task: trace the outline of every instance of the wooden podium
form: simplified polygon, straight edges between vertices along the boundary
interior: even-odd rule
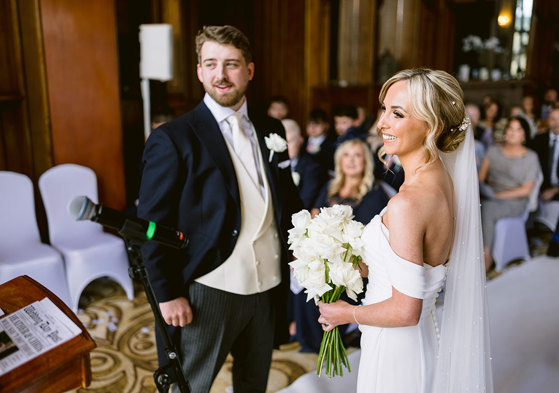
[[[91,374],[89,353],[96,345],[82,324],[76,316],[59,298],[46,288],[28,276],[21,276],[0,285],[0,307],[6,315],[14,312],[34,302],[47,297],[77,325],[81,328],[81,334],[8,372],[0,377],[0,393],[30,392],[57,393],[89,385],[91,378]]]

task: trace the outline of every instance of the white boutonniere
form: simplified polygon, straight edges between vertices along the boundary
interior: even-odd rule
[[[268,137],[264,137],[267,148],[271,151],[269,158],[269,162],[271,162],[274,152],[280,153],[286,150],[287,148],[287,141],[275,133],[271,133]]]

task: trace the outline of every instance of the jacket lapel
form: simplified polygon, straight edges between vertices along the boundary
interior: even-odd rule
[[[264,167],[270,188],[272,200],[276,217],[278,224],[281,216],[281,204],[278,203],[278,182],[276,181],[278,178],[278,169],[277,164],[278,154],[274,154],[272,162],[269,161],[270,152],[265,143],[264,136],[268,136],[270,130],[266,131],[263,131],[265,126],[259,117],[249,114],[255,129],[264,163]]]
[[[229,192],[236,201],[240,204],[240,199],[237,179],[233,164],[222,134],[218,124],[206,105],[202,101],[194,110],[195,114],[192,125],[195,133],[201,142],[206,148],[216,165],[222,173],[224,177],[226,186]]]

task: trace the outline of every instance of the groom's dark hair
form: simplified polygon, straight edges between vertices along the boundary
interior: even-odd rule
[[[247,64],[252,61],[252,54],[250,42],[246,36],[238,29],[229,25],[225,25],[223,26],[204,26],[198,33],[195,40],[196,46],[196,51],[199,64],[201,61],[201,49],[204,43],[208,41],[213,41],[223,45],[231,45],[239,49],[240,49]]]

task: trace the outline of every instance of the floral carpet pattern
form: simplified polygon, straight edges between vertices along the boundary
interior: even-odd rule
[[[98,346],[91,353],[92,383],[86,388],[81,388],[71,392],[87,393],[151,393],[156,392],[153,373],[157,367],[157,360],[154,333],[154,317],[141,286],[135,285],[135,300],[129,301],[120,286],[113,281],[100,279],[90,284],[82,294],[78,316]],[[287,386],[300,376],[315,369],[317,358],[316,354],[298,353],[299,345],[295,343],[283,347],[279,350],[274,351],[267,392],[275,392]],[[219,373],[210,393],[222,393],[230,391],[232,359],[229,357]]]
[[[151,393],[156,392],[153,374],[157,367],[157,360],[154,333],[154,318],[141,285],[135,285],[135,299],[130,302],[120,286],[111,280],[99,279],[90,284],[82,294],[78,316],[95,341],[98,346],[91,353],[92,383],[86,388],[77,389],[71,393]],[[300,353],[298,343],[293,343],[274,351],[267,392],[273,393],[289,385],[300,376],[316,369],[317,354]],[[548,230],[529,231],[531,255],[535,256],[545,254],[551,234]],[[231,375],[232,359],[229,357],[219,373],[210,393],[231,392]],[[500,275],[492,269],[488,274],[488,279],[492,279]],[[518,260],[510,265],[523,262]]]

